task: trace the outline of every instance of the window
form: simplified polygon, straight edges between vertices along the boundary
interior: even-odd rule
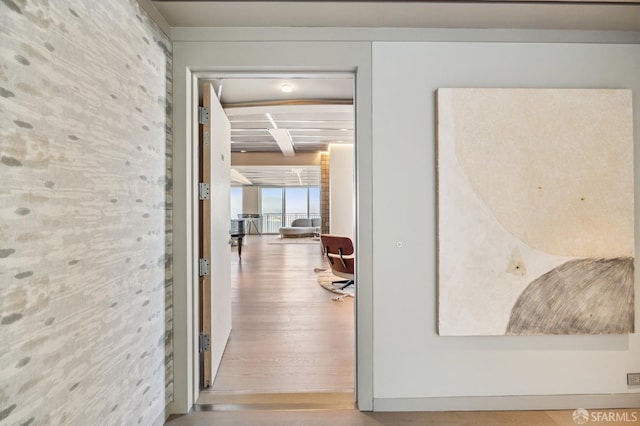
[[[238,219],[239,214],[243,213],[243,194],[242,187],[231,187],[230,192],[230,215],[231,219]]]
[[[261,197],[260,201],[261,207],[262,220],[261,224],[263,233],[277,233],[283,222],[283,188],[261,188]]]
[[[261,208],[263,233],[278,233],[281,226],[289,226],[294,219],[299,218],[308,218],[319,217],[320,211],[320,187],[276,187],[274,188],[261,188]]]
[[[285,213],[290,214],[300,215],[306,217],[308,210],[308,192],[307,188],[293,187],[287,187],[285,190]]]
[[[283,211],[283,188],[261,188],[261,211],[263,214],[282,213]]]
[[[309,205],[308,210],[310,215],[319,217],[320,213],[320,187],[309,187],[309,193],[308,197],[309,201]]]

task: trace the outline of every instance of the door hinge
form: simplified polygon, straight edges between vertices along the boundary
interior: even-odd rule
[[[200,333],[199,336],[199,351],[202,352],[207,352],[211,350],[211,340],[209,335],[204,333]]]
[[[199,200],[208,200],[210,195],[210,188],[209,183],[199,183],[198,186],[198,196]]]
[[[209,260],[205,258],[200,258],[199,261],[199,275],[200,277],[209,275]]]
[[[201,124],[208,124],[209,122],[209,109],[206,107],[199,107],[198,110],[198,123]]]

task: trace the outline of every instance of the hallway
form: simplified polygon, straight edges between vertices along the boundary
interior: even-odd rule
[[[354,393],[354,329],[353,298],[346,298],[341,302],[331,300],[335,295],[319,286],[314,268],[325,267],[319,243],[312,244],[295,241],[285,244],[272,244],[278,237],[274,235],[246,236],[242,252],[242,262],[238,259],[236,247],[232,250],[232,332],[211,391],[202,392],[199,403],[205,403],[213,395],[236,393],[258,393],[339,392]]]

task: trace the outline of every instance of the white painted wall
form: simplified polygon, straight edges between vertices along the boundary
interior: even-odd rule
[[[374,227],[374,406],[378,409],[447,408],[432,398],[475,396],[453,406],[462,409],[491,407],[480,397],[520,395],[577,395],[571,399],[540,402],[539,407],[576,404],[581,407],[594,402],[589,395],[628,394],[617,401],[640,403],[639,389],[626,387],[626,373],[640,370],[640,335],[598,336],[439,337],[436,332],[437,277],[436,272],[436,171],[435,90],[440,87],[507,87],[630,88],[635,92],[635,144],[640,144],[640,102],[637,95],[640,91],[640,45],[485,43],[373,43],[373,109],[374,119],[373,135]],[[501,408],[515,408],[520,404],[505,399]],[[636,274],[636,294],[640,294],[640,281]],[[640,318],[640,311],[636,306],[636,318]],[[612,400],[603,404],[616,405]]]
[[[254,186],[243,186],[242,190],[243,192],[243,213],[260,213],[260,187]]]
[[[243,213],[249,213],[258,214],[260,213],[261,195],[260,187],[254,186],[243,186]],[[257,234],[256,227],[258,227],[258,232],[262,230],[261,220],[253,219],[253,222],[245,221],[245,232],[249,234]]]
[[[178,232],[191,226],[192,180],[190,141],[190,113],[191,77],[204,71],[263,70],[353,70],[356,76],[357,130],[356,162],[358,275],[357,319],[358,401],[360,409],[495,409],[639,406],[640,392],[625,385],[626,371],[640,371],[640,342],[637,334],[626,336],[583,336],[442,338],[436,335],[436,213],[434,90],[438,87],[623,87],[635,90],[635,128],[640,130],[638,94],[640,87],[640,33],[455,30],[378,29],[229,29],[174,29],[174,105],[175,269],[176,411],[188,409],[194,398],[187,391],[194,384],[189,374],[190,347],[182,344],[181,334],[190,331],[192,268],[188,261],[192,241]],[[337,40],[332,42],[298,40]]]
[[[193,253],[197,252],[194,227],[197,217],[195,190],[196,176],[196,154],[192,148],[198,129],[194,122],[194,106],[197,99],[197,79],[240,72],[278,72],[293,75],[355,75],[356,102],[361,105],[356,112],[356,132],[362,141],[359,145],[356,161],[360,165],[359,170],[365,176],[371,176],[371,90],[371,43],[364,42],[283,41],[279,29],[272,33],[276,40],[255,42],[203,41],[211,38],[208,29],[196,30],[193,39],[183,39],[178,29],[174,29],[174,99],[180,99],[174,103],[174,229],[175,235],[173,248],[174,270],[174,301],[175,371],[174,380],[175,392],[174,412],[179,413],[189,412],[199,393],[198,384],[196,335],[198,296],[193,293],[196,264]],[[357,267],[359,294],[357,301],[359,322],[357,333],[361,338],[358,342],[358,383],[357,396],[361,410],[371,410],[373,401],[372,368],[373,364],[371,347],[373,322],[371,316],[372,217],[371,180],[366,178],[357,186],[359,203],[358,217],[359,229],[358,241],[363,245],[358,250],[358,258],[363,260]],[[239,33],[254,39],[252,30]]]
[[[340,144],[331,144],[329,148],[330,155],[329,160],[330,166],[330,233],[337,235],[348,236],[353,240],[355,235],[355,190],[354,186],[355,182],[354,169],[354,145]]]

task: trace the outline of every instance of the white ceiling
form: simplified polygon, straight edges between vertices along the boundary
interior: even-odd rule
[[[378,27],[439,28],[499,28],[640,31],[640,2],[636,0],[577,0],[573,1],[541,0],[517,1],[500,0],[488,1],[396,1],[392,0],[364,1],[318,1],[314,0],[300,1],[175,1],[156,0],[152,2],[172,27]]]

